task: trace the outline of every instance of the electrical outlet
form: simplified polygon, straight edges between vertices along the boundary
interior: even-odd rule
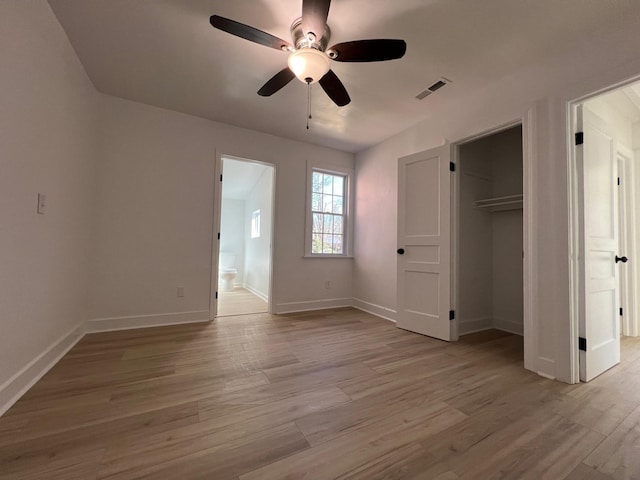
[[[185,295],[185,291],[184,287],[179,286],[178,288],[177,286],[177,297],[179,298],[183,298]]]
[[[331,282],[330,280],[326,280],[325,283],[325,289],[331,289]]]

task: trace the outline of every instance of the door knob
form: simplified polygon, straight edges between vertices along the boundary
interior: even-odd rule
[[[397,251],[397,252],[399,255],[403,255],[405,252],[404,248],[399,248]]]
[[[616,254],[615,258],[615,262],[617,263],[620,262],[625,263],[629,260],[628,259],[626,256],[618,257]]]

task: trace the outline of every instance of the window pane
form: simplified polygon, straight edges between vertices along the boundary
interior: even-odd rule
[[[343,196],[344,194],[344,177],[340,176],[334,176],[333,185],[333,194],[336,195]]]
[[[324,174],[323,183],[323,193],[328,194],[332,194],[333,192],[333,184],[334,176],[329,174]]]
[[[313,218],[312,233],[321,233],[323,232],[324,214],[314,213]]]
[[[324,212],[331,213],[333,209],[332,208],[333,199],[334,197],[330,195],[323,195],[323,200],[322,210],[320,211]]]
[[[319,254],[317,253],[322,253],[322,235],[320,234],[313,234],[312,237],[312,253]]]
[[[335,196],[331,198],[333,199],[332,211],[333,213],[342,214],[343,214],[343,197],[339,197]]]
[[[323,234],[323,244],[322,253],[333,253],[332,245],[333,241],[333,235],[329,234]]]
[[[333,233],[333,216],[331,215],[324,215],[324,224],[323,233]]]
[[[343,252],[343,238],[345,238],[341,235],[334,235],[333,238],[333,252],[331,253],[338,254],[342,254]]]
[[[323,174],[318,172],[313,172],[312,175],[312,191],[315,192],[321,192],[322,190]]]
[[[319,193],[313,193],[312,196],[312,211],[317,211],[315,212],[321,211],[322,197],[323,196]]]
[[[335,234],[342,234],[344,233],[343,228],[343,221],[344,217],[336,215],[334,215],[333,218],[333,228],[332,232]]]

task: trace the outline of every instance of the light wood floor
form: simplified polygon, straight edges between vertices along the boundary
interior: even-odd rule
[[[346,480],[403,479],[407,480],[500,479],[602,480],[640,478],[640,340],[624,339],[622,364],[589,384],[572,386],[544,379],[522,369],[522,338],[494,331],[467,336],[460,342],[449,344],[399,330],[390,323],[349,308],[331,311],[282,316],[259,315],[224,318],[212,324],[179,326],[88,335],[74,348],[0,420],[0,479],[137,479]]]
[[[268,304],[262,299],[246,289],[238,287],[229,292],[219,291],[217,316],[227,316],[248,314],[257,313],[266,313],[268,310]]]

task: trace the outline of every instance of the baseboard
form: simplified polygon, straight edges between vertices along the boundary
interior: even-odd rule
[[[356,298],[352,298],[352,306],[355,308],[365,312],[379,317],[386,320],[396,323],[396,316],[397,312],[389,308],[385,307]]]
[[[493,318],[493,328],[521,336],[524,336],[524,327],[523,323],[519,323],[501,319],[497,318]]]
[[[15,403],[39,380],[84,336],[85,332],[85,323],[84,321],[74,327],[52,344],[42,353],[0,386],[0,417]]]
[[[329,299],[309,301],[282,303],[275,305],[275,313],[278,314],[293,313],[317,310],[321,310],[333,308],[348,307],[352,306],[352,298],[337,298],[335,299]]]
[[[465,335],[482,331],[490,329],[494,327],[492,319],[487,317],[482,318],[463,320],[461,319],[458,324],[458,335]]]
[[[173,325],[190,323],[209,322],[209,310],[205,311],[196,311],[158,314],[105,318],[91,319],[87,322],[86,333],[93,333],[110,331]]]
[[[246,284],[243,284],[242,287],[243,288],[247,290],[257,296],[264,301],[268,303],[268,295],[265,294],[261,292]]]
[[[548,358],[542,357],[538,357],[536,360],[536,370],[539,375],[552,380],[556,380],[556,374],[555,372],[556,368],[556,364],[554,360]]]

